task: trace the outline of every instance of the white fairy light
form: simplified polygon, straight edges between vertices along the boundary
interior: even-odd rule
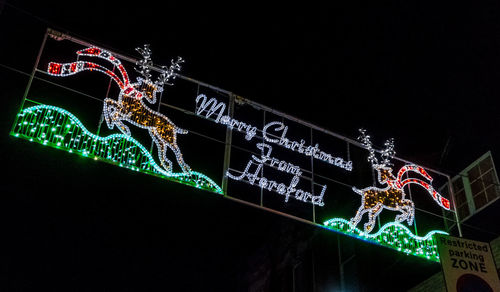
[[[172,64],[168,67],[164,66],[160,67],[162,68],[162,72],[155,83],[158,87],[159,84],[173,85],[173,84],[169,82],[171,78],[172,80],[176,78],[175,71],[179,71],[181,70],[181,66],[180,64],[184,63],[184,60],[180,57],[179,56],[175,62],[172,58],[171,63]]]
[[[143,58],[137,61],[136,64],[139,67],[134,67],[135,71],[142,75],[145,79],[145,80],[149,81],[151,76],[150,72],[153,64],[151,58],[152,53],[149,47],[150,46],[149,44],[145,44],[142,48],[139,47],[135,49],[141,54]]]
[[[262,132],[264,140],[269,143],[277,144],[289,150],[330,164],[344,169],[348,171],[352,171],[353,167],[352,161],[345,161],[342,157],[337,157],[324,151],[319,148],[319,144],[313,145],[306,145],[305,140],[295,141],[286,137],[288,127],[281,122],[273,121],[268,123],[262,128]],[[196,97],[196,109],[195,113],[200,116],[205,116],[208,120],[214,116],[214,122],[225,125],[231,129],[235,129],[246,134],[245,139],[249,141],[256,135],[257,127],[251,125],[233,118],[223,113],[227,107],[225,103],[219,102],[214,98],[208,99],[206,95],[201,94]],[[280,138],[270,133],[271,131],[281,133]]]
[[[385,165],[392,166],[392,163],[389,161],[395,156],[396,152],[394,150],[394,140],[395,139],[391,138],[384,143],[385,148],[383,149],[381,153],[381,157],[383,158],[382,164]]]
[[[299,167],[283,160],[279,160],[271,156],[272,148],[270,145],[263,143],[258,143],[257,146],[262,152],[260,157],[253,155],[251,160],[249,160],[243,171],[238,174],[233,174],[229,169],[226,173],[226,176],[233,180],[244,181],[252,185],[256,185],[263,189],[277,193],[284,196],[287,203],[291,197],[299,201],[311,203],[320,206],[324,206],[323,198],[327,187],[326,185],[323,186],[320,194],[316,196],[304,190],[296,188],[300,180],[302,173]],[[259,174],[264,165],[269,165],[280,171],[285,173],[294,174],[289,184],[281,183],[264,177],[260,177]],[[250,170],[254,166],[254,170]]]
[[[373,165],[379,164],[378,163],[378,161],[375,155],[375,150],[373,149],[371,140],[369,135],[366,135],[366,130],[362,129],[359,129],[361,136],[359,137],[358,138],[369,152],[368,161]]]
[[[301,140],[300,142],[292,140],[286,137],[286,134],[288,130],[288,126],[286,126],[281,122],[274,121],[267,124],[263,127],[263,134],[264,140],[268,142],[277,144],[282,146],[292,151],[326,162],[330,164],[344,169],[348,171],[352,171],[352,161],[346,161],[342,158],[334,156],[319,149],[319,144],[311,145],[305,145],[305,141]],[[269,134],[268,131],[272,126],[274,131],[274,132],[281,133],[279,139],[272,137],[275,136],[276,138],[276,135]]]

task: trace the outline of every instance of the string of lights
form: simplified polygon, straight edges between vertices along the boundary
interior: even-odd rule
[[[34,142],[60,149],[83,156],[106,162],[133,170],[159,176],[164,178],[217,193],[222,194],[222,189],[212,180],[204,174],[193,171],[189,174],[168,172],[158,165],[143,145],[129,135],[119,134],[113,134],[106,137],[97,136],[86,129],[76,116],[61,108],[48,105],[38,105],[24,109],[18,114],[12,135]]]
[[[412,255],[430,260],[432,261],[439,262],[439,256],[435,239],[434,239],[433,235],[438,234],[449,234],[444,231],[436,230],[431,231],[422,237],[414,235],[407,227],[397,222],[391,222],[384,225],[380,228],[378,232],[371,234],[362,231],[355,227],[348,221],[342,218],[332,218],[323,223],[326,227],[335,231],[383,246],[389,247],[395,249],[408,255]]]

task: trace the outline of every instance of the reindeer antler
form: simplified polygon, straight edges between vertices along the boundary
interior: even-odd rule
[[[149,44],[145,44],[142,48],[137,46],[136,51],[137,51],[142,55],[143,59],[136,62],[137,67],[133,68],[144,77],[146,81],[149,81],[151,76],[150,71],[153,64],[151,60],[152,51],[151,51],[149,47],[150,46]]]
[[[372,167],[379,166],[385,167],[386,166],[392,166],[392,163],[390,161],[395,155],[396,153],[394,149],[394,139],[392,138],[388,139],[384,144],[385,148],[381,152],[381,158],[383,159],[381,164],[379,164],[377,159],[375,153],[376,152],[370,139],[371,137],[368,135],[366,135],[366,129],[359,129],[361,136],[357,137],[369,152],[368,160],[372,165]]]
[[[164,85],[174,85],[169,81],[176,78],[176,74],[175,71],[181,71],[181,64],[185,62],[181,57],[177,57],[177,60],[172,59],[169,67],[165,66],[161,66],[161,73],[158,77],[154,84],[158,91],[162,91]],[[151,79],[151,67],[153,67],[153,63],[151,59],[152,52],[149,44],[145,44],[142,48],[140,47],[135,49],[142,55],[143,59],[136,62],[137,67],[133,68],[143,76],[146,83],[150,83]]]
[[[394,165],[389,161],[395,156],[396,153],[394,149],[394,140],[393,138],[389,138],[384,144],[385,148],[382,151],[381,157],[383,158],[382,164],[385,166],[390,166]]]
[[[177,57],[177,60],[174,62],[173,58],[171,61],[171,65],[168,67],[164,66],[160,67],[162,68],[162,73],[155,82],[156,85],[160,85],[161,86],[165,84],[170,86],[174,84],[173,83],[169,83],[170,79],[175,79],[176,77],[175,71],[179,71],[181,70],[181,66],[180,64],[184,63],[184,61],[181,57]]]
[[[366,135],[366,130],[364,129],[359,129],[359,131],[361,134],[360,138],[359,136],[358,138],[365,147],[369,152],[368,160],[372,165],[373,166],[378,164],[378,160],[375,155],[375,149],[373,149],[372,143],[369,135]]]

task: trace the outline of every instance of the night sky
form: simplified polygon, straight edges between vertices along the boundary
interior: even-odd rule
[[[49,149],[47,153],[7,136],[29,77],[19,72],[30,73],[47,26],[128,55],[136,55],[135,48],[145,43],[151,44],[155,63],[165,64],[177,55],[185,58],[182,74],[229,91],[353,139],[357,138],[359,128],[366,128],[379,148],[387,138],[395,138],[396,155],[454,176],[489,149],[499,166],[500,133],[497,128],[500,123],[499,105],[500,87],[500,3],[493,1],[469,2],[338,2],[331,4],[290,4],[272,7],[267,3],[221,5],[140,1],[129,4],[115,3],[60,1],[8,1],[0,3],[0,81],[3,89],[2,158],[9,173],[4,182],[6,202],[1,204],[4,238],[11,240],[6,253],[9,259],[2,267],[1,282],[13,291],[52,287],[56,290],[77,286],[83,291],[157,291],[159,286],[168,291],[214,290],[245,291],[248,279],[242,271],[266,272],[253,270],[252,261],[278,263],[282,251],[258,251],[281,243],[282,237],[269,234],[293,234],[298,242],[306,242],[313,229],[263,212],[247,208],[172,184],[157,186],[156,178],[140,177],[134,185],[119,187],[128,171],[108,165],[89,164],[77,159],[74,165],[60,163],[61,155],[71,161],[68,154]],[[93,174],[109,174],[109,183],[82,181]],[[186,194],[182,200],[158,195],[159,190]],[[59,191],[47,192],[49,177],[60,183]],[[124,197],[116,197],[116,190],[125,190]],[[138,198],[137,193],[153,194]],[[294,246],[287,251],[300,252]]]

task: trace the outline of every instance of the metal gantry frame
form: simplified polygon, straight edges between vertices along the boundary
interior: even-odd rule
[[[263,111],[263,120],[265,125],[266,113],[270,113],[278,116],[284,119],[294,122],[309,128],[311,143],[313,140],[313,131],[317,131],[336,138],[346,142],[347,146],[347,155],[350,156],[350,150],[351,144],[361,148],[365,148],[360,142],[343,136],[326,129],[264,105],[237,95],[229,91],[223,89],[191,78],[175,72],[176,77],[187,81],[202,87],[208,88],[228,96],[228,102],[229,116],[233,118],[236,102],[246,104]],[[300,222],[317,227],[324,228],[324,225],[316,223],[315,209],[313,203],[312,216],[312,221],[267,207],[263,205],[261,191],[261,199],[259,204],[257,204],[233,197],[228,194],[228,179],[226,175],[230,165],[231,150],[234,146],[232,142],[232,137],[233,131],[228,127],[226,127],[225,141],[218,141],[223,143],[225,148],[222,175],[222,189],[224,194],[224,198],[249,206],[291,219]],[[26,100],[34,78],[37,72],[44,72],[37,69],[46,44],[47,38],[50,37],[58,41],[65,40],[84,46],[95,46],[92,43],[49,28],[45,34],[26,88],[20,107],[22,109]],[[455,199],[453,189],[451,182],[451,177],[447,174],[429,167],[423,166],[422,167],[432,172],[445,177],[448,182],[449,194],[452,202],[454,215],[459,235],[462,238],[462,232],[456,208]],[[135,64],[137,59],[118,53],[108,50],[118,58]],[[313,158],[311,155],[311,186],[312,192],[314,195],[314,179]],[[186,113],[193,114],[195,112],[190,112],[162,102],[160,101],[159,106],[162,105],[179,110]],[[398,157],[394,157],[394,159],[404,163],[412,163],[411,161]],[[156,72],[162,72],[161,68],[154,65],[151,69]]]

